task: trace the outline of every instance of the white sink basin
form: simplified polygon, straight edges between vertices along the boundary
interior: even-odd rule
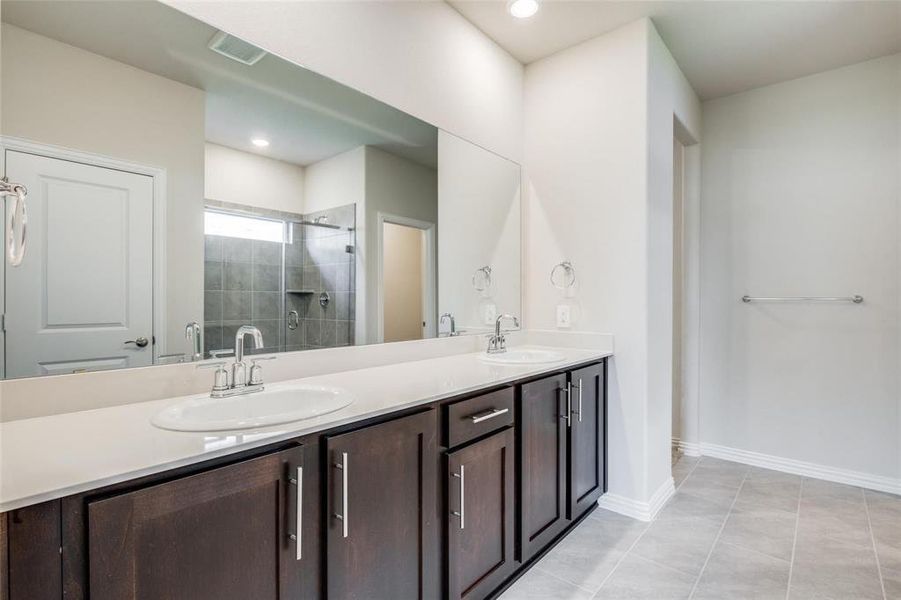
[[[489,354],[485,353],[478,355],[482,361],[494,364],[523,365],[530,364],[539,364],[560,362],[565,358],[563,354],[554,350],[532,349],[525,348],[521,349],[511,349],[499,354]]]
[[[342,409],[354,402],[354,397],[347,391],[336,387],[308,385],[289,385],[275,387],[254,393],[226,398],[212,398],[208,397],[190,398],[165,408],[153,417],[152,424],[163,429],[178,431],[217,431],[258,428],[275,425],[316,417]]]

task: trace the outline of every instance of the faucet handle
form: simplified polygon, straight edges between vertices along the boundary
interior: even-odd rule
[[[260,385],[263,383],[262,376],[262,369],[261,365],[257,364],[260,361],[275,360],[277,356],[265,356],[257,358],[252,358],[251,361],[250,378],[249,385]]]
[[[204,369],[210,369],[215,368],[214,379],[212,390],[214,392],[221,392],[229,389],[228,373],[225,368],[226,362],[222,361],[205,363],[196,366],[197,368]]]

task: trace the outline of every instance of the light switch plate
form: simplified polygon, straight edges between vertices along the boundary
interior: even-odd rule
[[[556,324],[558,328],[567,328],[571,327],[571,313],[569,305],[562,304],[557,306],[556,311]]]

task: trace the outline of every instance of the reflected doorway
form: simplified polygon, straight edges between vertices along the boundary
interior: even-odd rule
[[[390,342],[416,340],[434,336],[435,273],[434,268],[435,255],[434,224],[395,216],[379,215],[379,251],[380,255],[379,300],[379,341]]]

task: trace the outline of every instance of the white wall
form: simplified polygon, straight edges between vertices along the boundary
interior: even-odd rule
[[[901,478],[899,374],[899,210],[901,196],[901,55],[895,55],[715,100],[705,102],[702,187],[702,284],[701,442],[879,476]],[[744,304],[738,299],[743,295],[864,295],[864,304]]]
[[[367,291],[366,262],[367,256],[365,218],[366,187],[365,174],[366,148],[362,146],[307,166],[304,175],[304,192],[305,212],[311,213],[349,204],[356,203],[355,216],[356,220],[355,273],[355,344],[360,345],[368,343],[366,329]]]
[[[398,216],[436,224],[439,231],[437,187],[437,171],[373,147],[365,147],[365,216],[362,226],[358,219],[358,227],[365,231],[365,269],[367,274],[366,287],[366,310],[365,314],[366,340],[370,343],[378,340],[378,240],[377,230],[379,213]],[[437,269],[437,255],[434,259],[433,269]],[[433,316],[436,310],[433,306],[430,312]]]
[[[206,199],[245,205],[272,210],[299,213],[304,213],[304,170],[301,166],[242,151],[216,144],[209,143],[205,144],[205,169],[204,186]]]
[[[168,4],[303,66],[355,88],[426,121],[518,161],[522,148],[522,65],[495,44],[445,2],[297,2],[165,0]]]
[[[529,326],[540,329],[555,328],[555,306],[561,297],[547,280],[552,266],[564,259],[572,260],[579,282],[575,299],[581,310],[573,329],[616,332],[616,354],[610,366],[609,411],[610,493],[614,496],[645,504],[669,479],[672,295],[672,155],[675,113],[692,132],[699,129],[699,104],[650,22],[644,19],[529,65],[526,70],[525,100],[526,240],[526,295]]]
[[[438,142],[438,212],[441,225],[438,240],[439,274],[438,281],[438,312],[454,314],[458,329],[490,329],[494,323],[486,323],[479,309],[489,303],[496,307],[497,314],[508,313],[522,317],[521,254],[521,167],[516,164],[444,131],[439,131]],[[473,288],[472,279],[475,270],[487,265],[491,266],[493,284],[488,298]]]
[[[184,328],[188,321],[202,321],[203,299],[203,236],[198,234],[202,230],[204,150],[204,92],[7,24],[3,24],[3,97],[2,134],[165,169],[167,178],[167,330],[167,346],[159,350],[160,354],[185,351]]]
[[[673,385],[673,232],[674,214],[673,191],[673,140],[678,137],[683,144],[694,144],[701,139],[701,106],[698,98],[650,21],[646,21],[648,29],[648,161],[647,186],[648,200],[647,341],[648,345],[647,366],[647,432],[648,468],[647,493],[651,495],[671,481],[671,448]],[[683,416],[693,408],[691,401],[683,404]]]

